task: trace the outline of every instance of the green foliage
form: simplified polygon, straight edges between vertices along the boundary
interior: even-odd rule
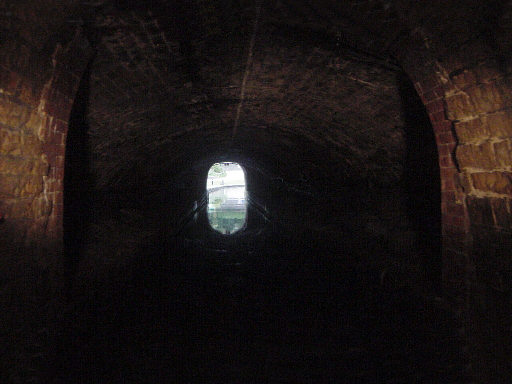
[[[226,172],[223,168],[219,163],[215,163],[210,169],[208,173],[208,177],[224,177],[226,176]]]

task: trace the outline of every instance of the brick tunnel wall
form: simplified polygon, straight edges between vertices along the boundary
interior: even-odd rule
[[[499,69],[497,63],[487,60],[478,66],[465,68],[452,72],[452,80],[445,99],[448,118],[453,121],[457,142],[457,146],[452,160],[458,165],[459,190],[463,190],[468,216],[468,236],[471,241],[469,269],[469,306],[471,310],[471,334],[480,353],[494,363],[490,365],[480,359],[474,359],[475,370],[488,380],[500,382],[512,374],[512,367],[510,362],[512,337],[509,326],[512,315],[510,304],[512,285],[512,230],[511,213],[512,179],[510,171],[512,164],[511,150],[512,122],[512,86],[510,73]]]
[[[510,29],[505,21],[510,13],[505,10],[494,34],[494,45],[476,38],[462,44],[460,36],[452,37],[448,28],[435,33],[423,32],[417,27],[417,36],[407,35],[396,47],[396,52],[413,82],[428,111],[437,139],[442,186],[443,237],[443,279],[446,292],[464,315],[465,330],[471,342],[470,357],[477,378],[483,382],[497,382],[511,376],[510,360],[512,340],[509,328],[511,293],[512,170],[511,145],[512,108],[510,67],[507,58],[510,46],[507,36]],[[34,14],[26,16],[22,13],[6,18],[7,29],[11,28],[10,38],[3,41],[0,52],[0,193],[0,242],[7,255],[17,256],[27,248],[38,249],[36,254],[50,259],[38,258],[35,263],[46,267],[56,261],[48,255],[61,248],[64,157],[67,123],[74,96],[87,56],[87,47],[74,32],[58,43],[49,27],[43,26],[44,34],[39,33],[40,25],[34,24],[32,31],[20,32],[13,26],[15,22],[29,23]],[[439,50],[435,42],[447,40],[454,44],[447,50]],[[55,14],[55,24],[62,23],[65,12],[62,8]],[[32,265],[28,258],[17,262]],[[429,21],[420,22],[424,27]]]
[[[30,242],[36,239],[58,243],[62,236],[62,183],[64,172],[64,156],[67,128],[67,123],[80,73],[80,67],[73,63],[67,68],[63,57],[73,57],[67,48],[57,47],[54,56],[55,63],[49,71],[48,81],[40,89],[22,74],[23,64],[19,63],[10,69],[3,69],[3,74],[7,79],[3,83],[1,104],[2,110],[2,166],[1,171],[3,175],[1,193],[3,199],[1,215],[14,230],[10,239]],[[18,59],[26,62],[31,54],[27,51],[27,57]]]
[[[507,27],[494,31],[494,46],[479,38],[468,42],[454,44],[453,50],[427,57],[410,46],[407,68],[415,82],[415,86],[427,109],[436,135],[442,184],[443,248],[443,279],[444,291],[461,315],[461,331],[468,336],[468,366],[477,382],[506,382],[511,375],[512,335],[510,331],[510,320],[512,253],[511,211],[512,181],[510,171],[512,163],[510,138],[512,133],[510,55],[502,55],[508,40],[503,34]],[[422,44],[418,39],[415,47]],[[429,54],[436,50],[431,47]],[[429,40],[422,36],[421,41]]]
[[[48,350],[54,348],[57,335],[56,320],[62,313],[62,229],[64,157],[69,114],[83,68],[90,52],[87,44],[73,26],[63,31],[43,17],[50,14],[57,25],[66,17],[66,6],[48,7],[42,4],[33,8],[34,13],[22,12],[11,4],[0,2],[0,16],[2,27],[2,38],[0,44],[0,247],[1,251],[0,278],[2,310],[0,316],[3,331],[1,345],[0,382],[27,382],[33,370],[46,371],[40,364],[47,364],[36,356],[51,355]]]
[[[83,40],[79,33],[67,31],[70,35],[60,40],[51,35],[49,42],[43,39],[49,36],[33,35],[35,41],[26,40],[23,36],[16,35],[17,31],[9,31],[12,38],[2,41],[0,63],[2,71],[0,98],[0,118],[1,146],[0,159],[2,179],[0,189],[1,203],[0,214],[4,223],[2,232],[6,237],[3,242],[14,244],[22,243],[28,245],[33,242],[38,247],[47,244],[59,245],[62,237],[62,183],[64,172],[64,157],[68,120],[75,94],[83,69],[88,58],[88,43]],[[45,31],[49,35],[53,31]]]

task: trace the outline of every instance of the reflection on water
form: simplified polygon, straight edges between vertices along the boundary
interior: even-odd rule
[[[246,200],[245,177],[243,171],[239,165],[235,163],[217,163],[212,166],[209,172],[207,181],[208,199],[208,217],[210,224],[214,229],[223,234],[233,234],[242,228],[245,224],[247,212],[246,205]]]
[[[223,187],[209,192],[208,215],[211,226],[218,231],[224,234],[231,234],[241,229],[245,223],[246,215],[246,210],[245,187]]]

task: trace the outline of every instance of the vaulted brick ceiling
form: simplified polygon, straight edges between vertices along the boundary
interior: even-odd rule
[[[388,4],[373,1],[348,3],[341,9],[335,2],[319,4],[276,2],[199,2],[186,6],[166,6],[162,4],[132,8],[129,4],[92,3],[83,18],[85,31],[97,51],[91,63],[88,117],[93,170],[99,187],[120,188],[137,180],[158,180],[172,175],[182,165],[228,157],[235,157],[275,174],[298,178],[326,177],[334,169],[338,178],[368,179],[382,183],[396,182],[401,177],[405,147],[406,124],[403,103],[405,75],[391,54],[395,42],[405,26],[397,27],[397,18]],[[381,33],[383,29],[393,32],[389,35]]]
[[[482,55],[502,60],[510,43],[500,17],[503,1],[427,2],[370,0],[362,1],[208,1],[178,2],[170,1],[134,2],[122,0],[93,0],[85,2],[69,1],[47,5],[4,2],[2,7],[8,31],[24,36],[46,57],[52,42],[69,40],[79,25],[95,52],[90,64],[87,116],[89,126],[91,165],[99,188],[117,188],[130,183],[169,177],[184,165],[215,160],[226,156],[235,157],[279,175],[287,174],[292,179],[331,174],[331,168],[337,169],[338,180],[351,179],[388,184],[400,178],[408,132],[420,129],[404,113],[404,103],[415,96],[405,74],[418,76],[435,70],[441,78],[449,78],[461,65],[449,56],[455,46],[466,52],[463,64],[478,63]],[[488,42],[474,51],[472,41]],[[294,164],[299,160],[303,163],[300,172]],[[44,78],[44,67],[37,72]]]
[[[166,163],[171,170],[190,155],[212,159],[221,154],[241,154],[278,173],[289,172],[294,160],[312,158],[311,163],[325,162],[341,170],[342,176],[368,178],[386,182],[400,177],[406,131],[400,89],[405,83],[402,69],[397,63],[405,40],[419,33],[440,57],[462,40],[473,38],[472,33],[487,33],[482,20],[491,16],[492,5],[466,1],[463,7],[432,2],[420,7],[413,2],[372,0],[340,2],[334,1],[248,1],[151,2],[135,5],[126,1],[100,1],[87,3],[81,15],[85,30],[97,51],[91,67],[90,135],[100,181],[107,185],[126,179],[141,161],[157,163],[164,175]],[[456,27],[453,31],[439,30],[434,27],[449,16],[451,20],[447,25]],[[415,70],[421,71],[422,57],[418,57]],[[446,8],[457,9],[456,13],[448,13]]]

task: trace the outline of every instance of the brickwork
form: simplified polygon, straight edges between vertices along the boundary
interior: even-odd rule
[[[493,62],[486,62],[474,68],[468,68],[452,75],[454,87],[447,92],[446,105],[450,117],[453,121],[458,143],[455,154],[464,188],[472,238],[471,256],[473,265],[470,301],[471,323],[472,336],[480,354],[474,361],[480,379],[501,382],[512,372],[507,356],[512,356],[509,346],[512,341],[512,333],[507,328],[507,320],[512,314],[507,308],[510,308],[512,287],[510,280],[512,245],[511,217],[512,179],[511,175],[512,163],[511,150],[512,104],[510,76],[505,72],[500,72]],[[481,360],[483,355],[486,361],[494,360],[496,365],[491,369]]]
[[[385,164],[375,153],[399,157],[402,142],[393,134],[398,117],[394,75],[378,75],[402,67],[413,82],[430,118],[437,143],[441,179],[444,293],[465,324],[459,331],[467,336],[472,369],[480,382],[499,382],[512,375],[510,318],[512,269],[512,81],[510,63],[512,7],[509,2],[470,1],[464,6],[450,2],[416,5],[405,2],[355,1],[346,6],[324,1],[287,7],[284,1],[262,7],[267,29],[261,24],[244,106],[237,138],[248,156],[264,159],[276,149],[285,160],[275,168],[292,172],[293,157],[312,153],[303,150],[305,138],[327,151],[355,175],[392,173],[397,159]],[[92,67],[92,107],[90,113],[93,150],[100,155],[95,165],[101,190],[124,189],[127,181],[142,184],[191,161],[189,152],[213,154],[230,132],[239,98],[253,5],[245,2],[241,12],[221,12],[219,5],[201,1],[194,4],[200,15],[198,25],[163,14],[153,17],[142,4],[138,11],[121,11],[108,1],[97,1],[94,24],[99,53]],[[13,2],[0,1],[1,38],[0,57],[0,245],[15,258],[27,248],[37,249],[37,264],[58,264],[57,259],[47,256],[62,246],[64,156],[69,116],[77,87],[91,51],[73,25],[81,22],[79,15],[70,23],[74,1],[33,2],[31,7],[16,7]],[[317,41],[296,43],[287,35],[282,43],[273,31],[287,26],[294,36],[318,36],[334,42],[316,48]],[[355,53],[346,47],[357,47],[369,68],[341,58]],[[380,120],[379,128],[365,129]]]
[[[476,378],[482,382],[500,382],[510,375],[509,350],[512,335],[507,328],[510,304],[510,257],[512,250],[510,225],[512,188],[510,146],[512,100],[509,73],[497,64],[484,45],[475,40],[471,45],[473,56],[468,53],[470,47],[463,45],[459,50],[455,50],[443,65],[433,59],[432,65],[437,75],[427,79],[419,77],[416,87],[428,110],[437,139],[442,182],[443,242],[443,280],[446,294],[461,312],[463,324],[461,331],[467,335],[469,366]]]
[[[64,174],[64,157],[69,114],[81,73],[90,53],[79,31],[67,30],[62,38],[57,38],[50,24],[41,26],[28,20],[41,15],[18,13],[21,9],[5,10],[0,2],[0,15],[4,27],[10,28],[9,33],[3,34],[0,49],[0,218],[0,272],[2,309],[0,319],[4,331],[0,347],[4,352],[0,365],[0,382],[28,382],[30,372],[48,370],[36,355],[50,356],[55,347],[58,321],[62,314],[62,182]],[[54,10],[55,22],[61,22],[65,11],[57,6]],[[26,351],[36,344],[32,354]],[[32,33],[28,24],[37,32]],[[27,29],[19,28],[27,24]],[[18,18],[24,19],[24,25]]]
[[[444,99],[444,90],[436,78],[416,82],[416,88],[426,107],[434,130],[438,149],[441,182],[443,237],[443,281],[446,289],[464,290],[466,270],[466,263],[462,261],[467,250],[467,217],[464,202],[464,194],[459,185],[458,179],[459,175],[454,156],[457,145],[457,140],[453,130],[453,124],[446,114]],[[464,292],[455,293],[454,299],[464,306]]]
[[[35,84],[17,63],[2,63],[3,76],[0,87],[0,134],[1,138],[0,157],[0,172],[2,176],[0,183],[1,204],[0,209],[5,220],[4,227],[17,223],[17,232],[22,225],[26,228],[18,235],[28,243],[35,239],[43,239],[48,242],[59,242],[62,235],[62,182],[64,171],[64,154],[68,117],[84,63],[84,53],[79,51],[84,47],[76,47],[78,41],[73,41],[66,47],[57,45],[53,53],[53,57],[48,69],[41,63],[47,74],[45,80]],[[30,51],[19,49],[27,56],[24,61],[29,61]],[[75,62],[70,62],[71,57]]]
[[[469,41],[453,38],[451,51],[446,51],[433,36],[441,31],[433,32],[427,27],[404,40],[408,48],[398,53],[407,71],[414,80],[416,88],[428,111],[437,140],[441,178],[443,226],[443,277],[444,293],[460,316],[460,333],[466,335],[465,353],[469,370],[478,382],[505,382],[511,371],[510,363],[512,334],[508,328],[511,302],[510,271],[511,239],[511,176],[510,137],[512,124],[510,109],[512,103],[509,71],[504,56],[499,59],[486,43],[476,38]],[[496,36],[498,43],[506,39]],[[421,51],[418,47],[423,45],[427,48]]]

